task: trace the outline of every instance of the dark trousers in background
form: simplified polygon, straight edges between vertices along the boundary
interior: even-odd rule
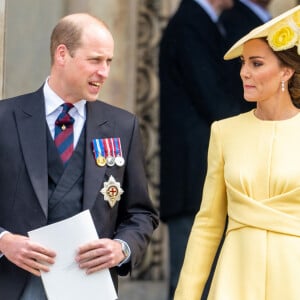
[[[194,216],[186,216],[180,217],[170,219],[167,223],[169,235],[169,266],[170,270],[169,287],[169,295],[168,299],[173,300],[174,294],[177,284],[180,272],[183,262],[187,243],[194,219]]]

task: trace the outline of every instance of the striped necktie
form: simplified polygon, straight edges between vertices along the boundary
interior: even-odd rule
[[[73,126],[74,120],[68,113],[71,108],[74,107],[71,103],[65,103],[62,105],[63,109],[59,116],[58,117],[55,122],[55,130],[54,141],[60,155],[62,161],[65,166],[66,164],[72,155],[73,151]]]

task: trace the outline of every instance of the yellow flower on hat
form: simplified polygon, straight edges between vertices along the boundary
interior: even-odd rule
[[[298,11],[294,13],[292,17],[293,18],[293,22],[294,21],[298,28],[298,35],[297,48],[297,52],[299,56],[300,54],[300,33],[299,35],[300,31],[300,11]]]
[[[270,46],[274,51],[280,51],[288,49],[294,47],[298,41],[298,32],[299,28],[296,22],[290,21],[292,22],[281,22],[276,25],[272,28],[270,28],[269,33],[267,39]],[[298,20],[300,25],[300,18]]]
[[[298,53],[300,57],[300,5],[298,5],[263,24],[257,27],[244,36],[239,40],[225,53],[224,58],[225,60],[229,60],[241,56],[243,52],[243,45],[248,41],[252,39],[261,38],[266,38],[271,48],[275,51],[279,51],[297,47]]]

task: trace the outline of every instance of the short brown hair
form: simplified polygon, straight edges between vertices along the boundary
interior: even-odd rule
[[[83,29],[82,26],[77,25],[72,19],[68,18],[62,18],[54,28],[51,35],[50,52],[51,60],[51,64],[53,64],[54,60],[54,55],[58,45],[63,44],[67,47],[71,56],[73,55],[75,50],[79,48],[81,45],[81,38]]]

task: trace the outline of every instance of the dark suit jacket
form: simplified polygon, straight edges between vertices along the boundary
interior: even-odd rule
[[[207,150],[210,131],[210,126],[213,121],[239,113],[244,101],[235,95],[235,84],[231,79],[231,64],[223,60],[223,56],[228,47],[217,27],[200,5],[193,0],[183,0],[175,14],[169,22],[163,35],[160,45],[159,70],[160,80],[160,134],[161,156],[161,185],[160,204],[162,221],[172,217],[182,215],[194,215],[199,208],[206,169]]]
[[[117,282],[117,273],[124,276],[141,260],[152,233],[157,224],[157,214],[153,208],[147,192],[147,183],[144,170],[142,148],[139,135],[139,129],[136,117],[125,111],[99,101],[87,103],[86,138],[86,157],[84,175],[83,209],[90,209],[99,237],[116,238],[126,241],[132,250],[131,262],[122,266],[111,270],[114,281]],[[46,125],[43,93],[42,88],[36,92],[6,100],[0,102],[0,228],[0,232],[7,230],[13,233],[25,235],[31,230],[47,224],[48,198],[48,185],[46,131]],[[98,167],[93,156],[91,144],[93,138],[107,138],[109,137],[120,137],[124,157],[126,162],[124,167]],[[29,274],[6,260],[3,256],[0,260],[0,299],[18,300]],[[119,202],[112,209],[99,192],[111,174],[120,183],[124,191]]]

